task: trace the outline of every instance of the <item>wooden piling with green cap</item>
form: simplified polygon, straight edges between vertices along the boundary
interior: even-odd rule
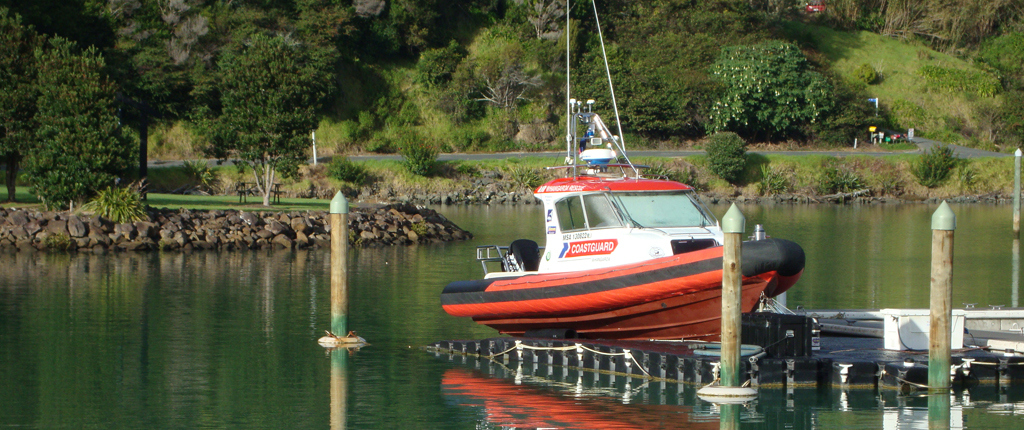
[[[740,386],[741,353],[742,282],[741,264],[742,256],[742,235],[745,230],[745,218],[734,203],[722,219],[721,224],[724,235],[722,264],[723,264],[722,280],[720,377],[717,386],[713,383],[699,389],[696,394],[703,400],[724,405],[731,403],[743,402],[755,399],[758,393],[754,388]],[[722,428],[729,428],[733,424],[738,424],[737,420],[730,418],[723,412]]]
[[[944,200],[932,217],[932,245],[930,299],[930,325],[929,342],[928,385],[930,390],[937,391],[949,390],[950,384],[952,297],[952,275],[954,232],[956,225],[956,216]]]
[[[733,204],[722,219],[722,227],[724,232],[722,289],[721,350],[721,386],[726,387],[740,387],[740,340],[742,308],[742,276],[741,272],[742,248],[742,235],[745,230],[745,218],[739,209]]]
[[[337,336],[346,336],[348,332],[347,318],[348,310],[348,286],[347,265],[348,243],[348,219],[349,205],[343,194],[339,190],[330,203],[331,246],[331,331]]]

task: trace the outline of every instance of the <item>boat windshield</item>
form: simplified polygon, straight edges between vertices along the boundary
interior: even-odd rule
[[[694,227],[703,227],[715,224],[714,218],[694,196],[692,192],[681,191],[671,192],[622,192],[613,194],[620,209],[629,220],[638,227],[645,228]]]

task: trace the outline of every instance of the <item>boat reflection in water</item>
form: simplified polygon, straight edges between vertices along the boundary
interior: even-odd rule
[[[679,428],[693,429],[720,428],[721,420],[731,416],[742,429],[775,429],[780,427],[803,429],[884,429],[888,430],[942,428],[960,429],[1019,428],[1024,416],[1024,392],[991,385],[978,385],[953,392],[943,400],[924,391],[915,391],[827,388],[762,388],[756,400],[739,406],[737,414],[727,414],[723,407],[700,399],[696,393],[699,386],[592,372],[536,363],[516,364],[513,369],[497,361],[437,353],[437,357],[454,365],[442,375],[441,390],[447,404],[474,409],[479,428],[626,429]],[[935,414],[935,403],[945,403],[942,414]]]
[[[442,392],[449,401],[481,410],[480,421],[500,428],[612,429],[688,428],[693,429],[719,429],[718,417],[693,415],[691,407],[676,405],[633,404],[633,396],[642,395],[641,391],[655,390],[659,383],[642,384],[634,388],[630,384],[640,380],[626,378],[624,389],[611,384],[607,389],[584,383],[585,375],[597,377],[596,373],[571,372],[578,374],[575,383],[562,382],[534,376],[523,376],[523,372],[507,369],[516,377],[509,379],[487,374],[483,371],[463,368],[453,368],[445,372],[442,379]]]

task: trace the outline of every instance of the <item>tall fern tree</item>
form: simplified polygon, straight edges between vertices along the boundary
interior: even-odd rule
[[[31,150],[34,142],[35,118],[37,93],[34,85],[35,73],[34,50],[39,46],[43,39],[30,27],[22,25],[20,15],[10,14],[6,8],[0,8],[0,160],[5,161],[6,169],[7,201],[15,201],[16,179],[24,154]]]
[[[272,37],[257,34],[237,52],[226,55],[219,63],[220,73],[220,115],[211,108],[206,114],[217,116],[208,120],[206,124],[212,145],[207,151],[219,159],[238,159],[250,168],[257,188],[262,194],[264,206],[270,206],[270,192],[279,174],[287,176],[294,174],[307,157],[306,152],[311,146],[310,133],[317,124],[317,110],[330,89],[330,77],[323,62],[314,60],[305,46],[287,37],[279,36]]]
[[[37,103],[37,148],[27,158],[26,168],[35,192],[49,208],[64,208],[86,200],[99,190],[114,185],[118,179],[124,177],[132,165],[137,145],[121,128],[117,116],[116,87],[103,73],[106,62],[94,46],[80,52],[74,42],[58,37],[50,40],[48,49],[35,49],[35,59],[38,65],[37,87],[39,92]]]

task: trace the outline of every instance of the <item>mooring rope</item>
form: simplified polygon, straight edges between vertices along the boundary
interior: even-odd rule
[[[608,356],[623,356],[637,366],[646,376],[651,377],[650,373],[638,362],[629,349],[623,349],[623,352],[617,353],[610,353],[604,352],[590,348],[580,343],[576,343],[572,346],[554,347],[535,346],[523,344],[522,341],[516,340],[516,344],[503,351],[488,355],[481,355],[481,357],[490,359],[507,354],[513,351],[519,351],[521,360],[521,351],[525,349],[541,351],[564,351],[575,350],[580,351],[578,355],[582,356],[582,351],[588,351],[594,354]]]
[[[589,351],[595,354],[609,356],[623,356],[630,360],[637,365],[637,368],[641,370],[646,376],[650,376],[649,372],[640,365],[635,358],[628,349],[624,349],[622,353],[607,353],[589,348],[580,344],[576,344],[584,350]]]

